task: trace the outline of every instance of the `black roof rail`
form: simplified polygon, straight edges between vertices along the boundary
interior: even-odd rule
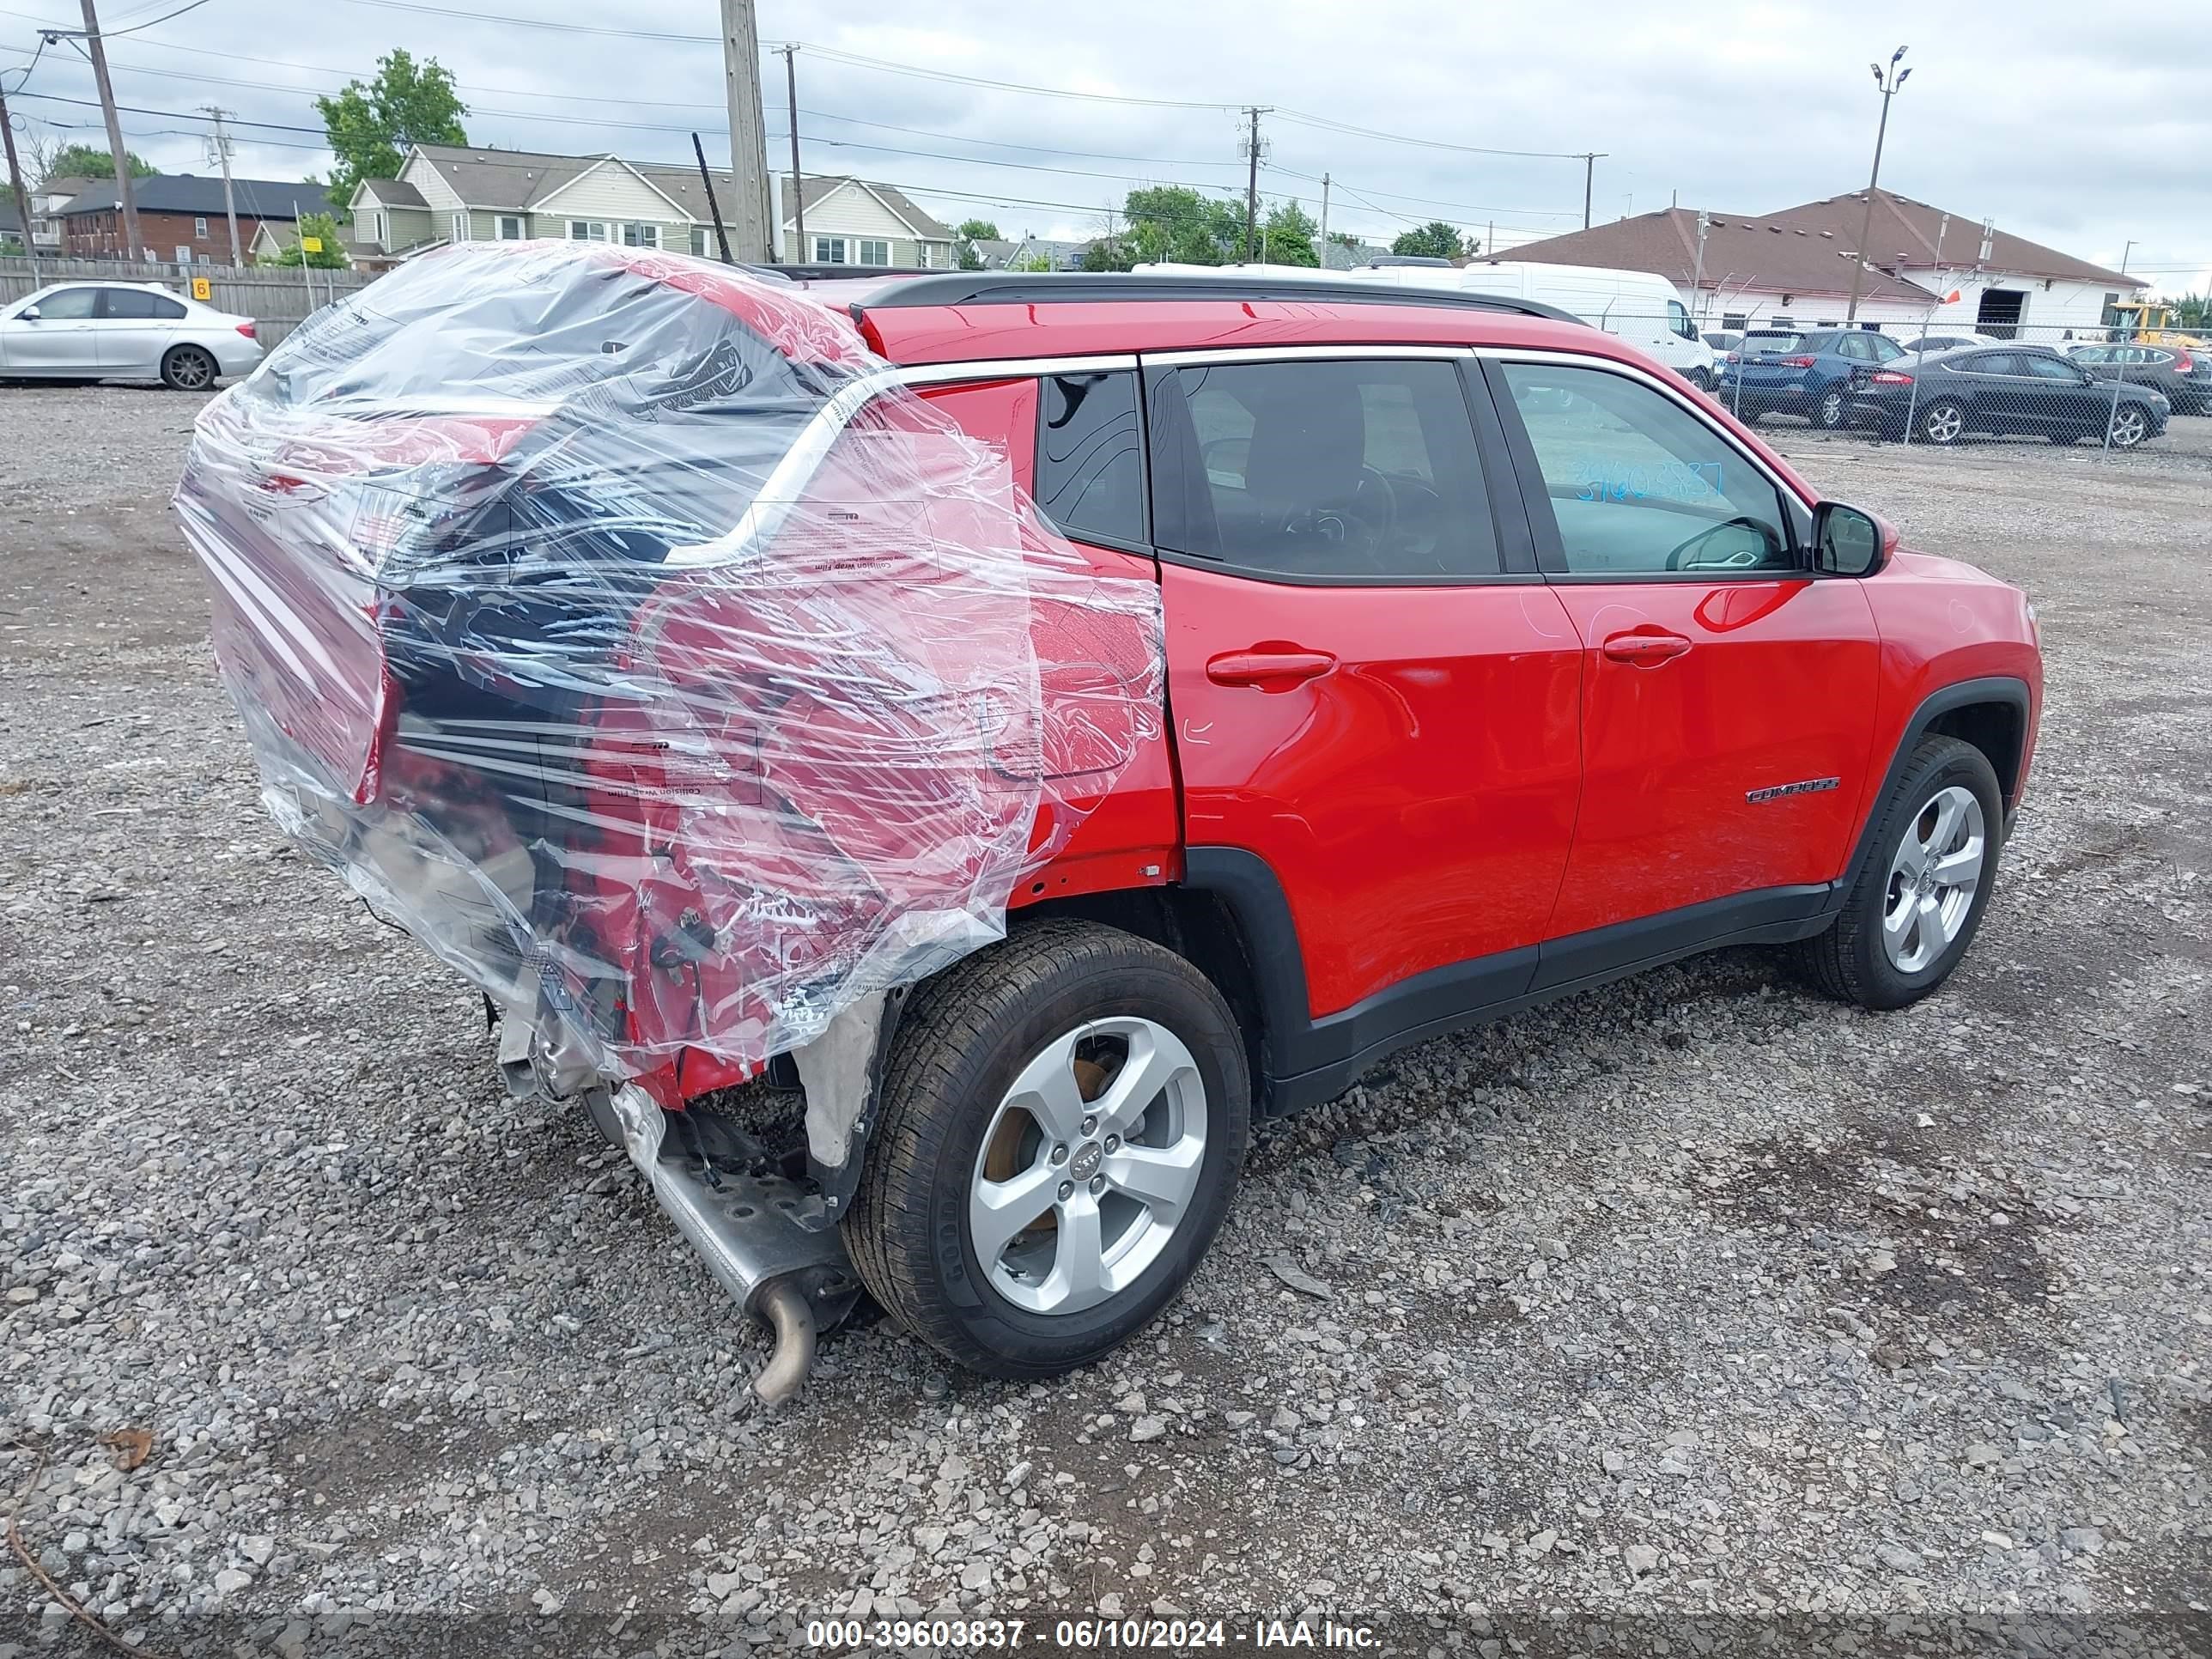
[[[1218,277],[1182,274],[982,272],[938,272],[892,284],[853,307],[854,311],[969,305],[1192,301],[1322,301],[1471,308],[1579,324],[1583,320],[1557,307],[1510,296],[1403,286],[1395,283],[1260,277],[1230,272]]]

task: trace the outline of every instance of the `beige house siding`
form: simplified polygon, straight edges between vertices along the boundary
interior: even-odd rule
[[[841,239],[845,242],[843,263],[861,264],[858,243],[864,240],[889,242],[888,263],[896,265],[927,264],[947,269],[955,264],[950,241],[917,240],[904,221],[889,209],[872,192],[848,182],[806,210],[805,246],[794,248],[795,263],[817,263],[821,239]],[[780,193],[786,216],[782,231],[788,246],[795,229],[789,218],[789,181],[780,181]]]
[[[416,153],[410,156],[400,176],[401,181],[413,185],[420,193],[434,215],[447,215],[465,206],[458,195],[446,182],[435,167]]]
[[[599,164],[574,180],[536,200],[532,210],[541,216],[618,222],[689,222],[679,206],[625,166],[611,161]]]

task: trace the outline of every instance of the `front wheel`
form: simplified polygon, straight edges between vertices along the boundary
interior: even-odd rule
[[[2114,411],[2110,419],[2107,434],[2111,446],[2115,448],[2131,448],[2142,443],[2150,434],[2149,421],[2142,410],[2136,406],[2124,405]]]
[[[871,1293],[904,1326],[955,1361],[992,1376],[1042,1378],[1095,1361],[1152,1322],[1190,1276],[1223,1219],[1238,1181],[1249,1133],[1250,1085],[1243,1036],[1221,994],[1189,962],[1143,939],[1091,923],[1056,921],[1031,927],[944,971],[916,992],[894,1037],[882,1085],[879,1121],[844,1237]]]
[[[1995,772],[1983,752],[1957,738],[1932,737],[1921,741],[1882,806],[1870,850],[1854,878],[1838,919],[1826,932],[1799,945],[1800,963],[1814,985],[1832,996],[1874,1010],[1908,1006],[1937,988],[1963,959],[1992,892],[2002,833],[2002,800]]]
[[[1713,374],[1706,368],[1699,368],[1689,371],[1686,377],[1691,385],[1699,392],[1710,394],[1715,383]]]
[[[164,385],[173,390],[200,391],[212,386],[217,376],[217,365],[210,354],[200,347],[182,344],[171,349],[161,361],[160,374]]]
[[[1845,422],[1847,406],[1843,392],[1838,388],[1832,388],[1821,395],[1814,405],[1810,421],[1814,427],[1826,430],[1834,430],[1841,428]]]

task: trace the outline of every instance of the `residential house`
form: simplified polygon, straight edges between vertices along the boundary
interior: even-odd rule
[[[1853,264],[1868,202],[1863,191],[1758,216],[1672,208],[1514,246],[1510,258],[1650,270],[1666,276],[1683,292],[1701,328],[1735,329],[1754,325],[1838,327],[1849,309]],[[2136,279],[1887,191],[1880,191],[1868,239],[1871,257],[1860,273],[1856,321],[1893,333],[1917,333],[1928,326],[2008,337],[2024,328],[2040,339],[2099,329],[2112,301],[2146,285]]]
[[[358,265],[386,267],[429,249],[465,240],[572,240],[717,257],[714,216],[699,172],[692,167],[629,161],[611,155],[578,156],[472,147],[418,145],[411,148],[395,179],[363,179],[349,199],[352,236],[348,250]],[[712,173],[717,204],[726,216],[738,197],[734,175],[723,169]]]
[[[1329,240],[1319,246],[1322,268],[1333,271],[1347,270],[1372,264],[1378,258],[1389,257],[1391,252],[1388,246],[1361,242],[1350,246]]]
[[[94,186],[97,181],[87,177],[71,175],[50,179],[26,188],[31,212],[30,242],[34,252],[59,252],[64,232],[59,213],[67,204]],[[11,193],[0,191],[0,222],[10,233],[20,234]]]
[[[1048,269],[1054,270],[1075,270],[1082,269],[1083,258],[1093,245],[1092,240],[1066,240],[1026,235],[1012,245],[1002,268],[1016,270]]]
[[[955,252],[963,258],[972,254],[976,268],[986,270],[1004,270],[1017,244],[1013,241],[1005,239],[960,238]]]
[[[957,265],[954,232],[920,209],[896,187],[850,176],[804,176],[799,198],[804,215],[794,215],[788,179],[779,179],[777,191],[781,225],[780,241],[786,264],[878,265],[951,270]],[[799,216],[805,219],[805,246],[794,249]]]
[[[134,179],[133,192],[140,230],[139,258],[179,264],[232,264],[224,181],[218,176],[156,175]],[[58,252],[70,258],[119,258],[131,257],[123,229],[120,196],[113,179],[93,181],[56,212],[62,230]],[[233,179],[227,199],[235,206],[241,250],[252,240],[265,222],[292,228],[301,215],[331,210],[322,188],[304,182],[242,179]]]

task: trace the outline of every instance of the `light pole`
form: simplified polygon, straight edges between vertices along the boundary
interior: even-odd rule
[[[1855,321],[1864,270],[1869,255],[1869,241],[1890,101],[1912,71],[1897,67],[1907,49],[1901,46],[1893,55],[1887,74],[1880,63],[1869,65],[1883,100],[1859,243],[1853,263],[1851,285],[1846,316],[1847,325]]]

